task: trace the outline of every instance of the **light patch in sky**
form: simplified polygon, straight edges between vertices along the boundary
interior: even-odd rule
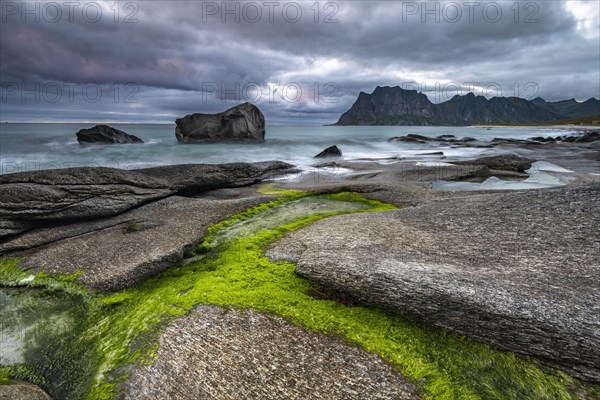
[[[573,14],[577,21],[577,28],[583,36],[589,39],[600,37],[600,2],[596,0],[587,1],[585,0],[570,0],[565,2],[565,6],[566,10]]]

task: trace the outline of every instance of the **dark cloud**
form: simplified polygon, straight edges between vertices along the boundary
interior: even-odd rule
[[[372,2],[352,1],[312,2],[246,2],[158,1],[118,2],[118,16],[113,1],[81,1],[71,17],[61,1],[63,15],[57,21],[50,2],[15,2],[3,0],[0,30],[0,70],[3,86],[1,120],[70,120],[170,121],[186,113],[219,111],[243,100],[257,101],[272,123],[332,122],[350,106],[360,91],[372,91],[376,85],[400,85],[425,91],[433,101],[442,101],[459,91],[500,86],[502,95],[541,96],[550,101],[573,97],[581,100],[600,95],[600,30],[598,2],[555,1],[493,2]],[[78,86],[54,99],[50,89],[56,84]],[[40,9],[39,22],[33,14],[22,14],[24,10]],[[38,98],[30,93],[22,97],[23,88],[43,93]],[[83,90],[102,92],[101,98],[91,96]],[[134,96],[126,85],[135,84]],[[81,12],[85,6],[89,7],[87,18]],[[98,6],[103,15],[94,20]]]

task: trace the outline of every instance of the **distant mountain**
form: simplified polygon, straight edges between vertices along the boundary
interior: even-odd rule
[[[595,98],[591,98],[583,102],[578,102],[574,99],[566,100],[555,102],[547,102],[539,97],[531,101],[534,104],[549,111],[556,113],[568,118],[581,118],[596,115],[600,115],[600,100]]]
[[[445,102],[438,104],[431,103],[427,96],[414,90],[406,90],[399,87],[378,87],[370,94],[361,92],[352,107],[342,115],[335,125],[434,125],[463,126],[479,124],[531,124],[600,114],[600,101],[593,98],[581,103],[574,100],[552,103],[546,102],[540,98],[530,101],[515,97],[496,97],[489,99],[469,93],[463,96],[457,95]]]

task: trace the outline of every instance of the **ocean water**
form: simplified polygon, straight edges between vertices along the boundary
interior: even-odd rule
[[[292,163],[303,169],[307,169],[314,163],[313,156],[327,147],[335,144],[343,151],[343,159],[377,159],[381,162],[389,162],[385,158],[398,157],[417,160],[424,159],[418,154],[436,151],[443,151],[448,160],[476,157],[495,153],[496,149],[466,148],[455,148],[433,144],[418,144],[386,141],[391,137],[405,135],[411,133],[434,137],[439,135],[450,134],[460,137],[468,136],[484,140],[496,138],[527,138],[535,136],[555,136],[567,133],[564,128],[530,127],[494,127],[490,129],[482,127],[401,127],[267,126],[265,143],[259,144],[179,144],[175,137],[175,125],[114,124],[113,126],[143,139],[145,144],[125,145],[79,146],[75,134],[79,129],[92,127],[84,124],[12,124],[0,124],[0,161],[2,174],[45,169],[81,166],[104,166],[125,169],[132,169],[171,164],[249,162],[272,160],[280,160]]]

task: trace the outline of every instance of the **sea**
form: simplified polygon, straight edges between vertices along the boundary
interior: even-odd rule
[[[314,156],[327,147],[337,145],[342,152],[344,160],[354,160],[377,161],[383,163],[394,162],[398,159],[419,160],[425,152],[442,151],[447,161],[494,154],[498,150],[485,148],[463,148],[433,143],[422,144],[399,142],[388,142],[389,138],[412,133],[432,137],[440,135],[454,135],[459,138],[467,136],[482,140],[490,140],[494,138],[512,138],[523,139],[538,136],[559,136],[576,130],[563,127],[437,127],[373,126],[267,126],[265,142],[260,144],[181,144],[176,141],[174,124],[111,124],[111,126],[144,139],[145,144],[84,146],[78,144],[75,133],[80,129],[92,127],[88,124],[54,124],[2,123],[0,127],[0,154],[1,174],[59,168],[67,168],[83,166],[101,166],[125,169],[134,169],[173,164],[251,162],[277,160],[289,162],[304,170],[309,169],[315,163]]]

